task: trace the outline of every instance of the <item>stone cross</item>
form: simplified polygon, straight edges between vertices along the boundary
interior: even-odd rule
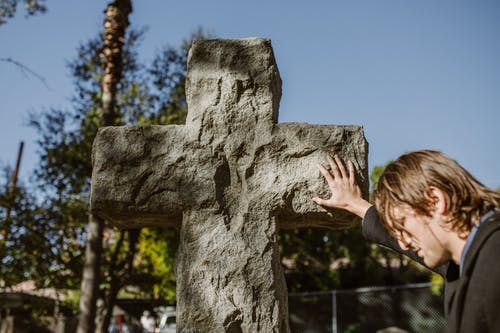
[[[310,200],[315,195],[328,196],[328,187],[317,169],[317,163],[324,161],[328,152],[353,161],[358,172],[358,181],[366,194],[367,187],[367,144],[360,126],[311,125],[300,123],[277,123],[281,89],[281,81],[269,39],[252,38],[240,40],[203,40],[194,42],[189,52],[186,91],[189,108],[186,125],[109,127],[100,129],[94,143],[91,197],[91,211],[123,228],[150,226],[180,226],[180,243],[176,257],[175,270],[177,281],[177,332],[249,332],[289,332],[286,287],[276,238],[279,228],[344,225],[352,222],[353,216],[342,211],[327,211]]]

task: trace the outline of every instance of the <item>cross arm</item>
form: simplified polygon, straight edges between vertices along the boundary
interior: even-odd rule
[[[252,186],[261,188],[254,193],[260,193],[255,200],[268,201],[272,207],[273,214],[277,216],[281,228],[289,228],[315,226],[319,226],[331,228],[344,228],[352,226],[358,219],[354,215],[342,210],[328,210],[316,204],[311,200],[313,196],[328,197],[330,192],[325,180],[317,168],[317,164],[326,162],[326,154],[338,154],[344,161],[351,160],[354,164],[357,174],[357,181],[366,199],[368,195],[368,145],[361,126],[312,125],[300,123],[281,123],[275,126],[272,144],[261,148],[255,159],[255,174],[250,181]]]
[[[183,125],[171,125],[167,126],[136,126],[108,127],[100,129],[94,142],[93,151],[93,167],[90,206],[92,212],[123,228],[130,228],[148,226],[173,226],[180,225],[183,211],[189,208],[199,209],[210,208],[213,203],[211,195],[215,190],[213,179],[218,170],[217,158],[208,154],[191,141],[189,132]],[[200,168],[209,165],[214,167]]]

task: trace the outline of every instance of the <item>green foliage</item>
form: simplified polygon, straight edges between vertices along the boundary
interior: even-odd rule
[[[155,298],[163,299],[172,304],[175,304],[175,292],[176,282],[174,274],[174,260],[175,252],[178,246],[179,230],[170,228],[166,229],[156,228],[158,229],[149,229],[147,228],[142,230],[138,245],[139,251],[137,258],[137,271],[143,273],[143,275],[150,275],[155,282],[154,284],[147,284],[142,286],[141,290],[147,294],[151,295]]]
[[[390,161],[383,166],[375,166],[372,170],[370,174],[370,183],[371,181],[370,190],[370,202],[373,202],[373,198],[372,195],[373,191],[377,188],[378,184],[378,181],[380,177],[384,171],[387,165],[393,161]]]
[[[80,290],[78,289],[73,289],[71,292],[66,295],[65,296],[61,303],[61,306],[72,311],[74,313],[78,313],[79,309],[80,295]]]
[[[22,3],[25,11],[25,16],[32,16],[37,14],[46,12],[47,9],[45,5],[45,0],[22,0],[24,1],[16,0],[0,0],[0,25],[5,24],[7,19],[13,18],[16,14],[18,5]]]
[[[431,292],[435,295],[442,295],[444,290],[444,280],[442,276],[436,273],[432,273],[430,277],[430,282],[434,284],[431,287]]]
[[[329,290],[335,288],[345,288],[358,286],[360,276],[353,276],[347,279],[346,272],[357,269],[364,265],[364,260],[369,254],[369,250],[359,228],[347,231],[336,231],[308,228],[306,229],[284,230],[279,233],[279,242],[285,268],[285,274],[289,291]]]
[[[354,324],[349,324],[344,332],[345,333],[351,333],[360,332],[358,331],[361,325],[358,323],[352,323]]]
[[[82,223],[86,217],[86,205],[76,197],[60,200],[57,207],[45,201],[40,202],[21,183],[11,198],[5,193],[0,193],[0,217],[5,235],[0,242],[0,257],[2,264],[0,268],[0,275],[4,284],[10,286],[29,279],[36,280],[38,287],[53,286],[61,287],[74,286],[74,280],[79,281],[82,263],[81,239],[77,238],[83,230]],[[8,171],[1,178],[4,182],[10,178]],[[8,210],[11,217],[6,217]]]
[[[4,285],[8,286],[30,279],[35,280],[38,287],[54,287],[64,289],[80,289],[85,244],[88,204],[90,189],[92,143],[99,125],[102,111],[101,104],[101,81],[103,76],[99,51],[101,43],[100,36],[78,46],[76,58],[67,65],[73,78],[74,90],[71,108],[67,110],[52,108],[30,114],[30,123],[38,132],[38,149],[40,164],[33,177],[30,188],[19,186],[12,199],[0,190],[0,207],[1,229],[6,231],[6,238],[0,241],[0,275]],[[119,116],[115,125],[132,124],[156,124],[183,123],[188,110],[184,93],[184,83],[186,74],[187,40],[180,48],[168,47],[161,49],[150,63],[140,62],[138,50],[146,30],[132,30],[127,33],[124,49],[124,67],[123,78],[118,87],[117,108]],[[142,292],[173,300],[175,280],[172,267],[174,250],[177,246],[176,230],[147,229],[141,237],[138,232],[140,257],[134,258],[128,255],[132,249],[134,254],[136,242],[131,241],[132,234],[108,228],[102,264],[102,289],[105,294],[111,284],[134,285],[146,289]],[[8,173],[0,177],[1,187],[6,188],[9,177]],[[192,38],[204,38],[205,34],[199,30]],[[143,281],[150,281],[150,286],[144,285]],[[7,211],[11,211],[10,218],[6,218]]]

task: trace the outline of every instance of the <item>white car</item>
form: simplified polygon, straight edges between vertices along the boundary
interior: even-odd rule
[[[166,306],[168,307],[161,307],[157,309],[156,308],[156,313],[160,315],[160,318],[158,328],[158,332],[161,333],[176,333],[176,312],[175,307],[171,306]]]

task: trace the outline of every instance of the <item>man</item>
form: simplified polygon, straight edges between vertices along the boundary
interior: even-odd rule
[[[423,150],[404,154],[386,167],[374,192],[375,207],[363,199],[356,183],[353,163],[349,160],[347,170],[338,156],[327,158],[331,168],[331,173],[320,164],[319,169],[329,184],[332,194],[330,199],[312,198],[316,203],[328,207],[345,209],[363,218],[362,226],[364,236],[368,239],[387,246],[416,260],[445,277],[445,315],[447,319],[447,332],[500,332],[500,193],[486,187],[479,182],[454,160],[437,151]]]
[[[152,333],[156,332],[155,318],[152,316],[150,311],[146,310],[142,312],[144,313],[143,314],[140,319],[140,322],[143,328],[143,333]]]

